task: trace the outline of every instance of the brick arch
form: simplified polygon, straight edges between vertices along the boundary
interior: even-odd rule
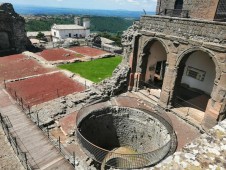
[[[165,43],[162,39],[156,38],[152,38],[150,39],[149,39],[145,42],[143,46],[142,53],[141,53],[139,58],[140,58],[137,69],[137,73],[138,72],[142,74],[145,74],[146,72],[146,67],[148,58],[150,54],[150,49],[154,42],[158,42],[157,41],[161,43],[161,44],[164,48],[167,55],[169,52],[169,51]]]
[[[213,62],[214,62],[216,71],[216,75],[215,82],[218,82],[219,78],[220,80],[221,72],[221,68],[218,61],[215,56],[217,55],[213,54],[215,53],[205,48],[201,47],[193,47],[191,48],[190,48],[184,51],[180,54],[179,55],[176,62],[176,69],[177,67],[178,69],[179,65],[185,57],[195,52],[200,51],[204,52],[205,53],[211,57]]]

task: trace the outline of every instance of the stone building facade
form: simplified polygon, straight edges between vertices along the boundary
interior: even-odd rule
[[[25,22],[24,18],[18,15],[14,10],[12,4],[6,3],[2,3],[4,4],[0,4],[0,56],[2,56],[14,53],[18,53],[22,52],[28,47],[31,45],[26,35],[25,26]]]
[[[186,16],[192,18],[202,19],[209,20],[220,20],[224,18],[225,18],[226,14],[226,8],[225,10],[226,2],[223,0],[207,0],[203,1],[197,0],[190,1],[192,0],[158,0],[157,3],[157,9],[156,7],[157,14],[164,15],[172,15],[179,14],[182,16]]]
[[[160,98],[158,102],[159,111],[178,107],[178,103],[187,107],[195,108],[203,111],[203,116],[200,122],[203,126],[208,128],[214,125],[225,117],[226,107],[226,23],[214,21],[214,14],[207,13],[212,16],[205,15],[202,11],[210,11],[207,7],[200,2],[184,0],[184,5],[191,6],[186,9],[190,10],[190,18],[185,18],[180,16],[174,17],[164,15],[164,14],[152,16],[142,16],[139,23],[128,30],[123,37],[125,50],[129,59],[131,71],[129,81],[129,90],[133,90],[137,91],[145,86],[152,85],[156,85],[161,91]],[[157,12],[162,11],[168,7],[174,8],[176,1],[158,0]],[[207,0],[213,5],[207,6],[215,9],[219,8],[219,4],[212,0]],[[128,33],[132,31],[135,35],[132,41]],[[149,86],[149,88],[153,88],[154,86]]]

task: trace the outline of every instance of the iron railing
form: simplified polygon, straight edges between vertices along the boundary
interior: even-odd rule
[[[21,163],[24,167],[24,168],[28,170],[39,169],[38,165],[37,164],[26,148],[21,141],[17,134],[13,129],[13,127],[7,116],[3,116],[0,112],[0,123],[2,126],[2,128],[7,138],[15,153],[19,159]]]
[[[61,145],[61,140],[60,136],[57,138],[51,135],[50,131],[49,133],[49,128],[47,124],[47,126],[43,126],[46,124],[40,120],[38,114],[38,113],[34,114],[27,114],[27,115],[33,122],[37,124],[38,128],[41,130],[51,143],[60,153],[71,165],[76,166],[76,163],[77,161],[75,157],[75,152],[72,153],[74,154],[72,154],[66,150],[62,144]]]
[[[182,98],[177,96],[176,98],[175,96],[174,105],[177,107],[185,107],[194,108],[203,112],[205,112],[205,109],[198,106],[194,104],[183,99]]]
[[[164,158],[170,151],[173,142],[176,142],[171,138],[175,137],[172,124],[170,118],[166,114],[162,114],[154,112],[151,108],[149,102],[139,99],[130,97],[126,97],[120,96],[121,97],[114,98],[109,101],[100,104],[100,103],[94,105],[90,105],[83,108],[78,112],[76,119],[76,124],[77,128],[76,133],[80,143],[84,149],[84,152],[90,157],[100,163],[104,166],[110,167],[121,168],[140,168],[155,164]],[[82,121],[90,112],[96,108],[101,109],[106,107],[110,102],[111,104],[107,107],[125,107],[129,108],[138,109],[147,113],[156,118],[165,125],[170,135],[170,139],[161,147],[154,150],[150,152],[137,154],[123,154],[113,150],[114,151],[107,150],[98,146],[97,146],[89,141],[83,136],[79,130],[79,125]]]
[[[13,99],[17,102],[20,107],[21,105],[22,110],[28,110],[30,113],[30,110],[32,106],[40,104],[54,99],[68,95],[65,91],[65,89],[57,89],[46,91],[44,91],[40,92],[40,94],[33,96],[26,96],[26,98],[22,98],[18,92],[14,89],[4,80],[4,87],[9,93]],[[73,88],[67,88],[67,90],[74,91],[73,93],[76,93]],[[87,88],[86,81],[85,80],[84,87],[86,90]]]
[[[35,104],[32,102],[43,101],[43,95],[40,96],[42,97],[28,102],[18,95],[18,93],[7,85],[5,81],[4,82],[4,86],[11,96],[17,103],[30,119],[35,123],[36,123],[40,130],[42,130],[49,140],[55,147],[60,153],[71,165],[76,166],[77,159],[76,161],[75,157],[75,153],[73,153],[73,155],[68,152],[61,143],[60,138],[60,137],[57,139],[50,134],[49,131],[48,124],[45,128],[46,123],[41,121],[39,117],[38,113],[32,113],[31,111],[31,107]],[[7,123],[10,122],[8,118],[6,117],[3,118],[0,113],[0,116],[2,125]],[[60,95],[60,90],[53,90],[52,93],[58,97],[62,95]],[[28,168],[31,169],[38,169],[35,167],[31,167],[33,168]],[[26,156],[29,157],[27,156],[31,157],[30,154]],[[47,94],[43,94],[45,95],[49,95],[48,92]],[[23,145],[22,141],[21,140],[21,145]],[[27,150],[25,153],[29,153]],[[8,137],[9,141],[11,141],[13,140],[10,140]],[[2,121],[2,120],[4,120],[6,121]],[[9,126],[10,125],[6,126],[9,127]]]
[[[203,112],[205,112],[205,108],[201,108],[201,107],[196,105],[193,103],[189,102],[181,97],[177,96],[174,99],[173,103],[175,107],[187,107],[194,108]],[[139,81],[141,82],[140,86],[141,84],[141,87],[145,87],[144,86],[149,88],[156,89],[161,89],[161,87],[160,86],[156,86],[156,85],[152,83],[148,83],[143,81]]]

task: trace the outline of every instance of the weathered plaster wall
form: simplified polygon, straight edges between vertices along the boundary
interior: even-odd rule
[[[185,68],[183,76],[181,82],[188,85],[192,88],[199,89],[210,95],[212,93],[212,89],[213,89],[216,72],[215,70],[215,66],[211,58],[206,53],[199,51],[200,52],[196,52],[190,55],[185,64],[186,65]],[[188,76],[186,74],[188,66],[191,66],[197,69],[199,69],[206,72],[205,75],[205,77],[203,81],[198,80]]]
[[[146,81],[148,81],[150,79],[153,81],[154,80],[155,68],[158,61],[163,61],[167,59],[165,50],[161,43],[157,41],[155,42],[154,42],[150,49],[150,55],[148,57],[148,62],[146,71],[145,80]]]

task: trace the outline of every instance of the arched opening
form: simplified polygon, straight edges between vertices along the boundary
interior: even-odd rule
[[[183,9],[183,0],[176,0],[175,2],[174,9],[181,10]]]
[[[165,69],[166,65],[167,55],[166,51],[164,47],[160,41],[155,40],[152,44],[151,43],[148,50],[147,48],[148,53],[147,58],[146,70],[145,75],[145,83],[147,83],[155,86],[161,89],[162,87],[163,82],[165,73]]]
[[[0,51],[9,49],[10,47],[9,37],[7,32],[0,32],[0,38],[1,36],[0,43]]]
[[[216,67],[214,62],[211,56],[206,52],[199,50],[197,50],[184,55],[178,66],[176,82],[175,81],[174,96],[173,94],[174,99],[174,103],[173,103],[175,107],[183,107],[194,108],[202,111],[205,112],[214,84],[214,82],[216,75]]]
[[[167,54],[168,52],[166,47],[162,41],[158,39],[152,39],[147,42],[144,47],[143,51],[143,55],[141,58],[142,60],[140,64],[140,68],[142,77],[142,80],[140,80],[141,85],[143,85],[147,88],[140,90],[140,92],[145,93],[146,97],[147,95],[151,98],[156,102],[159,100],[162,87],[164,79],[166,67]]]

